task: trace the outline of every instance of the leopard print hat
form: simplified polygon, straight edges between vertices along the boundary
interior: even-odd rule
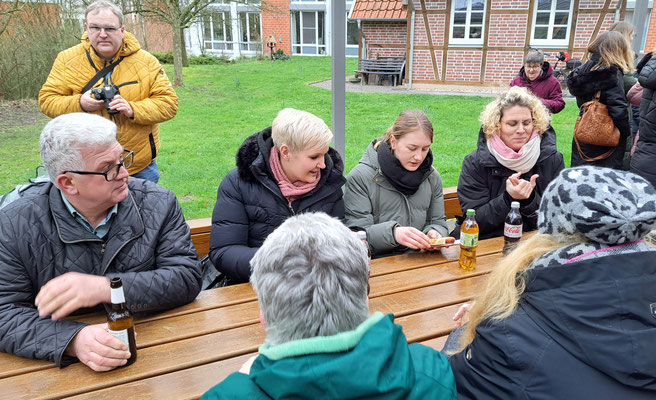
[[[656,190],[647,180],[633,173],[598,167],[586,166],[563,170],[548,186],[542,196],[538,218],[538,229],[542,233],[563,237],[575,234],[580,234],[595,242],[607,244],[620,244],[639,240],[656,227]]]

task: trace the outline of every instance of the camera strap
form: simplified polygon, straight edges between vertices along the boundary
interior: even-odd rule
[[[102,69],[98,70],[91,59],[89,51],[87,50],[86,54],[89,61],[92,66],[97,72],[93,78],[83,87],[81,93],[85,93],[95,85],[99,79],[103,77],[112,72],[115,67],[123,60],[123,57],[119,57],[116,61],[108,65]]]

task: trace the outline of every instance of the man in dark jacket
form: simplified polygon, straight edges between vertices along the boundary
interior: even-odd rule
[[[130,356],[127,345],[109,333],[106,324],[88,325],[63,318],[74,312],[110,303],[110,278],[122,278],[127,306],[133,312],[150,312],[179,306],[191,302],[200,291],[201,271],[188,229],[174,194],[152,183],[135,178],[128,183],[127,167],[132,163],[133,155],[116,141],[116,124],[93,114],[72,113],[60,116],[47,124],[40,137],[41,156],[52,182],[39,186],[0,211],[0,351],[25,357],[49,360],[62,367],[79,360],[94,370],[105,371],[125,364]]]
[[[639,136],[630,165],[631,171],[642,176],[656,187],[656,57],[650,57],[648,61],[640,71],[639,82],[643,89],[642,99],[640,103],[640,121]]]
[[[558,113],[564,109],[565,103],[562,94],[561,84],[553,75],[553,68],[549,62],[544,61],[544,54],[540,51],[533,51],[528,53],[518,75],[511,81],[510,86],[515,86],[526,87],[529,91],[542,100],[544,104],[552,114]]]

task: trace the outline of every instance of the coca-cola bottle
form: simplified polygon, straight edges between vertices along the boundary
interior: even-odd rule
[[[511,209],[505,220],[504,231],[504,247],[502,252],[505,255],[512,251],[516,247],[522,236],[523,221],[519,210],[520,204],[516,201],[511,202]]]

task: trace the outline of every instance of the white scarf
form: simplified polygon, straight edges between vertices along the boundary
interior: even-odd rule
[[[501,139],[498,134],[494,134],[487,142],[487,147],[490,152],[500,164],[507,168],[516,172],[526,173],[532,169],[536,163],[540,154],[541,136],[538,135],[528,141],[520,150],[516,152],[508,147]]]

